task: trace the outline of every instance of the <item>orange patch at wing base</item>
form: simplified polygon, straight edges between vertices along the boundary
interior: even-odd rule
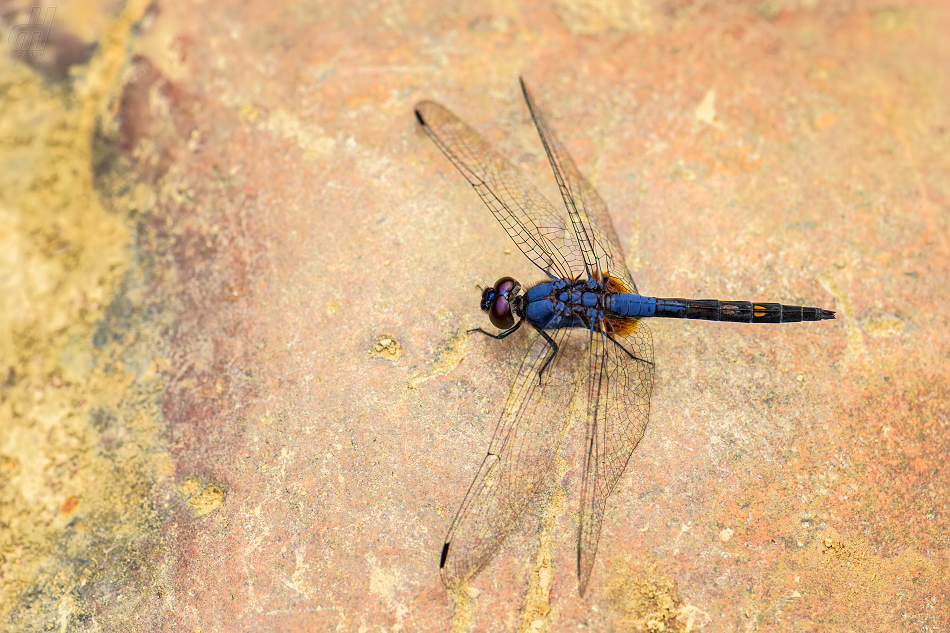
[[[639,319],[631,317],[623,318],[614,317],[607,319],[602,329],[608,333],[617,336],[627,336],[634,333],[637,328]],[[624,283],[618,279],[607,275],[605,281],[604,286],[607,292],[616,294],[623,293],[633,293],[631,289],[626,287]]]
[[[613,293],[632,293],[633,291],[625,286],[622,281],[613,277],[606,275],[604,286],[607,291]]]
[[[624,337],[633,334],[636,330],[639,323],[639,319],[634,317],[614,317],[605,319],[605,323],[600,327],[603,331],[614,336]]]

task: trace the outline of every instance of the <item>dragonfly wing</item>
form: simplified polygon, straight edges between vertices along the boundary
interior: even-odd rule
[[[588,275],[592,277],[608,275],[613,279],[620,282],[627,291],[637,293],[636,287],[626,267],[622,248],[605,203],[590,183],[580,172],[568,151],[560,141],[522,79],[521,79],[521,87],[530,112],[546,151],[582,252]]]
[[[578,574],[581,596],[585,591],[593,568],[607,497],[613,492],[631,456],[644,434],[648,421],[654,374],[652,336],[644,321],[627,324],[627,333],[623,335],[594,330],[589,352],[587,431],[580,525],[578,543]]]
[[[572,230],[567,228],[563,212],[559,212],[523,175],[520,170],[505,159],[477,132],[444,107],[431,101],[423,101],[415,107],[416,116],[423,129],[445,155],[470,183],[522,252],[538,267],[552,277],[567,279],[579,277],[584,271],[583,259]]]
[[[550,336],[561,350],[544,370],[540,385],[538,373],[553,351],[545,339],[538,333],[525,354],[497,426],[488,452],[451,526],[444,545],[440,564],[443,581],[447,587],[456,587],[479,571],[488,561],[504,540],[524,510],[550,487],[555,459],[571,401],[576,390],[575,374],[581,357],[579,345],[566,344],[573,330],[566,328],[553,331]]]

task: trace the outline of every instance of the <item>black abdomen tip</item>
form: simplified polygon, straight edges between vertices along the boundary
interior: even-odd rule
[[[450,543],[446,542],[443,546],[440,562],[440,570],[444,567],[448,552]],[[418,112],[417,115],[418,117]]]
[[[832,311],[814,307],[801,307],[801,321],[815,321],[835,319],[835,313]],[[796,308],[796,306],[783,306],[783,308]],[[788,321],[797,321],[797,318],[787,319]]]

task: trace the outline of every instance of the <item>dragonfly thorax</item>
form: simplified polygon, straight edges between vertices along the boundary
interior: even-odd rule
[[[521,308],[521,284],[511,277],[506,276],[497,280],[493,287],[484,288],[480,304],[482,310],[488,312],[489,318],[492,324],[499,329],[507,330],[514,325],[514,315],[520,316]]]

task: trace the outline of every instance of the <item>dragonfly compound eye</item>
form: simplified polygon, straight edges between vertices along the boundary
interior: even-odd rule
[[[507,296],[518,284],[513,278],[505,276],[497,280],[494,286],[494,289],[496,293]]]
[[[510,305],[506,295],[498,295],[490,307],[489,312],[489,317],[491,322],[495,327],[505,330],[513,326],[514,319],[511,313]]]
[[[502,277],[495,284],[493,290],[495,295],[489,306],[489,317],[492,324],[499,329],[508,329],[514,325],[514,319],[511,312],[510,297],[512,291],[518,289],[518,284],[512,277]]]

